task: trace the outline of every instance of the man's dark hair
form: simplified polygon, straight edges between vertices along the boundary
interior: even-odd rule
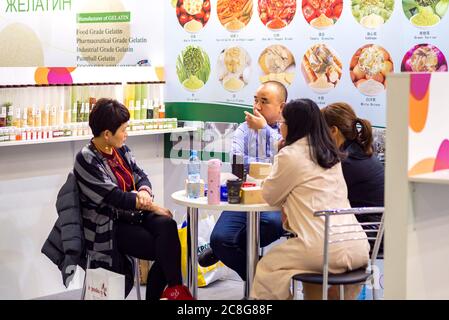
[[[316,103],[309,99],[296,99],[287,103],[283,109],[282,114],[287,126],[287,136],[285,140],[285,145],[290,145],[303,137],[307,137],[309,142],[311,159],[323,168],[330,168],[339,162],[343,155],[338,149],[333,140],[329,129],[319,108]]]
[[[108,130],[115,134],[118,128],[123,124],[129,120],[130,116],[128,109],[122,104],[116,100],[112,99],[104,98],[100,98],[95,104],[89,116],[89,125],[95,138],[98,137],[103,131]]]
[[[286,102],[288,97],[288,92],[286,88],[282,83],[277,81],[272,80],[270,81],[264,82],[263,85],[274,85],[280,94],[280,98],[281,102]]]

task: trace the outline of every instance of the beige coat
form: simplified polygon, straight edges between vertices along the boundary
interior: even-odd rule
[[[283,148],[275,158],[272,172],[263,183],[263,196],[269,205],[282,207],[287,219],[283,227],[298,236],[288,240],[272,248],[258,263],[251,296],[257,299],[291,299],[291,294],[289,288],[292,276],[298,273],[314,272],[322,274],[324,230],[324,218],[313,217],[313,211],[334,208],[350,208],[347,198],[347,189],[340,163],[329,169],[324,169],[311,160],[307,138],[303,138],[290,145]],[[340,273],[362,267],[368,263],[369,245],[367,240],[332,243],[329,248],[329,273]],[[350,223],[357,224],[353,227],[345,227],[344,231],[355,230],[362,230],[354,215],[343,215],[330,218],[330,224]]]

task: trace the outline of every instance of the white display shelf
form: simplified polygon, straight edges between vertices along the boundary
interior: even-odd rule
[[[409,177],[409,181],[412,182],[417,183],[438,184],[448,184],[449,186],[449,170],[441,170],[435,172],[423,174],[412,176]]]
[[[74,136],[54,138],[50,139],[34,140],[26,140],[14,141],[0,142],[0,147],[12,146],[29,145],[50,143],[54,143],[76,141],[80,141],[92,139],[92,135],[84,135],[82,136]],[[128,131],[128,136],[132,137],[133,136],[140,136],[161,134],[172,133],[192,132],[197,130],[197,128],[191,127],[181,127],[183,128],[169,129],[148,130],[132,131]]]

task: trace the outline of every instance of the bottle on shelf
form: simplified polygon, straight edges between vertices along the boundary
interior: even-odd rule
[[[156,98],[154,105],[153,113],[153,117],[154,119],[158,119],[159,117],[159,102]]]
[[[14,111],[13,126],[17,128],[20,128],[21,126],[21,109],[19,108],[15,108]]]
[[[49,124],[50,126],[54,126],[57,125],[57,107],[53,105],[50,110]]]
[[[1,107],[0,108],[0,127],[6,127],[7,108],[8,107],[3,106]]]
[[[188,197],[189,198],[196,198],[200,197],[200,169],[201,167],[199,158],[196,150],[192,150],[191,153],[188,164],[188,184],[198,184],[198,186],[196,187],[190,187],[186,189],[189,191],[187,195]]]
[[[161,119],[165,118],[165,104],[162,102],[159,109],[159,118],[163,118]]]
[[[49,125],[50,107],[47,103],[42,109],[41,116],[41,122],[42,126],[47,126]]]
[[[89,103],[85,103],[84,111],[83,115],[82,119],[83,117],[83,122],[87,122],[89,119],[90,107]]]
[[[11,105],[7,107],[6,124],[7,127],[11,127],[13,125],[14,113],[14,107]]]
[[[134,120],[135,119],[135,115],[134,112],[135,114],[134,100],[129,100],[129,105],[128,107],[130,115],[130,120]]]
[[[42,123],[41,111],[39,107],[37,107],[36,110],[34,121],[34,125],[35,127],[39,127],[43,124]]]
[[[141,104],[140,100],[135,100],[135,105],[134,116],[134,120],[140,120],[141,118]]]
[[[153,119],[154,117],[153,112],[154,114],[154,109],[153,100],[151,100],[148,106],[147,113],[147,119]]]
[[[147,119],[147,115],[148,105],[147,99],[144,99],[143,104],[141,107],[141,120],[145,120]]]

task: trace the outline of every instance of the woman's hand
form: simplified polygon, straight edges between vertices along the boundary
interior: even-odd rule
[[[286,220],[287,222],[287,217],[284,211],[284,208],[282,208],[281,213],[281,219],[283,224],[285,224]]]
[[[149,209],[145,209],[152,212],[158,215],[162,215],[169,216],[167,217],[173,218],[173,215],[169,209],[165,208],[162,207],[153,203],[151,207]]]
[[[136,203],[136,209],[145,209],[151,207],[153,203],[152,201],[152,197],[150,195],[147,191],[142,190],[142,191],[137,192]]]

